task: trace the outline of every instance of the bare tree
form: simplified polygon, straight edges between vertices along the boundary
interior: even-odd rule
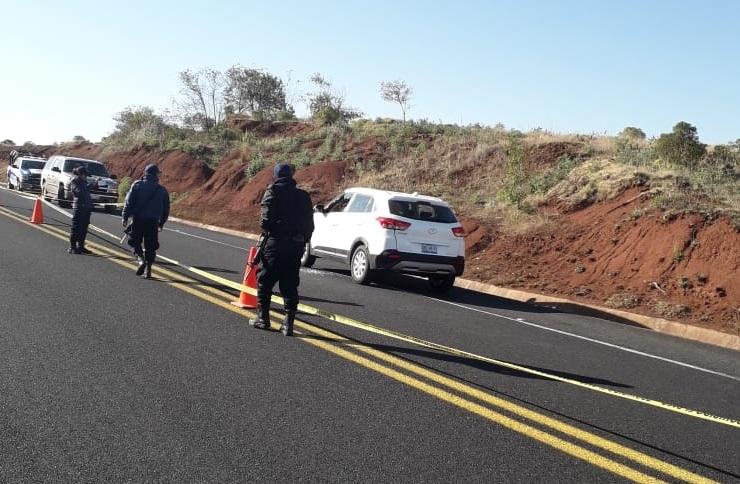
[[[404,81],[398,80],[393,81],[383,81],[380,85],[380,91],[383,101],[398,103],[401,108],[404,123],[406,120],[406,111],[410,106],[409,101],[413,91]]]
[[[222,121],[224,111],[222,93],[224,82],[223,74],[219,71],[209,68],[204,68],[196,72],[188,70],[179,73],[179,77],[182,84],[180,93],[182,97],[177,103],[183,123],[192,127],[200,127],[207,132]]]

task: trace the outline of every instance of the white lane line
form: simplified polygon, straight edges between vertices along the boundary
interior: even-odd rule
[[[449,301],[428,297],[430,299],[460,308],[501,318],[521,324],[552,332],[619,350],[658,360],[710,374],[738,381],[740,381],[740,377],[735,376],[716,371],[679,361],[614,344],[561,330],[538,324],[526,321],[521,318],[514,318]]]
[[[165,228],[165,230],[177,233],[183,235],[203,240],[217,244],[229,247],[243,251],[248,251],[248,248],[241,247],[219,241],[182,231],[178,229]]]
[[[18,192],[14,190],[7,188],[7,186],[0,186],[0,190],[1,189],[21,198],[22,198],[30,200],[34,200],[39,197],[27,195],[21,192]]]
[[[220,245],[225,246],[247,252],[248,248],[241,247],[219,241],[187,232],[182,231],[182,230],[165,227],[164,230],[199,239],[214,243]],[[108,215],[114,218],[120,219],[120,216],[110,214]]]

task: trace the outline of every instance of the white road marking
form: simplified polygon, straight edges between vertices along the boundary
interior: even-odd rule
[[[229,247],[243,251],[248,251],[248,248],[241,247],[219,241],[205,237],[204,237],[186,232],[176,229],[165,228],[165,230],[177,233],[183,235],[203,240],[211,242],[217,244]]]
[[[165,226],[164,230],[199,239],[214,243],[220,245],[225,246],[247,252],[248,248],[241,247],[219,241],[187,232],[178,229],[174,229],[166,227]],[[120,216],[110,214],[108,215],[114,218],[120,219]]]
[[[683,362],[652,354],[626,347],[591,338],[573,333],[526,321],[521,318],[514,318],[480,309],[449,301],[428,297],[429,299],[464,309],[501,318],[518,323],[578,339],[605,346],[615,349],[662,361],[706,373],[738,381],[740,381],[740,377],[735,376],[693,365]]]

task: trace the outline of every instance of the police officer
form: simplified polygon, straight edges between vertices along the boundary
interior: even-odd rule
[[[148,280],[151,276],[151,269],[156,257],[156,251],[159,247],[158,238],[158,232],[161,231],[168,218],[170,206],[168,191],[159,182],[160,169],[155,165],[150,164],[146,166],[143,178],[132,185],[126,197],[122,215],[122,225],[127,228],[129,217],[133,218],[128,241],[140,264],[135,273],[139,276],[144,275]]]
[[[82,165],[72,169],[75,176],[71,182],[70,187],[73,198],[73,209],[72,224],[70,234],[70,247],[68,251],[71,254],[91,254],[92,252],[85,248],[85,244],[91,213],[94,207],[87,182],[87,171],[86,166]]]
[[[293,332],[293,324],[299,300],[298,292],[300,260],[314,229],[312,202],[308,193],[297,188],[293,175],[293,168],[286,164],[277,164],[274,169],[274,183],[267,188],[261,203],[261,227],[266,240],[261,258],[261,265],[258,277],[258,316],[249,323],[257,329],[266,329],[270,327],[270,303],[274,285],[279,282],[280,291],[284,300],[285,316],[280,330],[284,336],[291,336]]]

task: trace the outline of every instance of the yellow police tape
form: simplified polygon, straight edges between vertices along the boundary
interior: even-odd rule
[[[468,358],[551,380],[583,388],[600,393],[636,402],[684,415],[740,429],[740,421],[718,416],[639,396],[551,374],[520,365],[479,355],[422,339],[360,321],[303,304],[298,304],[298,310],[304,313],[321,317],[340,324],[442,352],[455,356]],[[244,285],[185,264],[170,258],[159,255],[160,259],[210,280],[239,291],[257,295],[257,290]],[[91,224],[91,228],[112,238],[118,240],[115,235]],[[283,299],[277,296],[273,296],[272,301],[281,305],[285,304]],[[69,216],[67,213],[50,204],[52,208]]]

